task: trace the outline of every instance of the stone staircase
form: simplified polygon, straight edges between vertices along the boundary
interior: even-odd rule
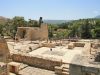
[[[60,66],[55,66],[55,73],[59,75],[70,75],[69,72],[69,64],[65,63]]]
[[[98,54],[97,49],[95,49],[91,48],[90,60],[90,61],[94,61],[96,57]]]

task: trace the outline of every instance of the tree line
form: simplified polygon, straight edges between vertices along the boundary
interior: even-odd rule
[[[48,35],[52,38],[55,38],[56,35],[56,38],[70,38],[68,37],[72,38],[76,38],[89,39],[99,39],[100,37],[100,19],[93,18],[91,19],[83,19],[75,20],[64,23],[57,25],[49,25],[50,33],[50,35]]]
[[[99,39],[100,37],[100,19],[93,18],[91,19],[85,19],[73,20],[65,23],[59,24],[48,24],[48,27],[49,35],[48,35],[50,39],[65,39],[71,37],[69,38],[74,38],[76,37],[84,39]],[[0,20],[0,35],[3,36],[12,36],[10,37],[14,38],[17,31],[17,28],[20,27],[40,27],[41,23],[43,23],[42,18],[41,16],[39,20],[40,21],[29,19],[30,20],[25,20],[24,17],[16,16],[15,17],[11,19],[7,19],[7,21],[1,22]]]
[[[10,37],[14,38],[17,31],[17,28],[20,27],[40,27],[40,25],[42,22],[42,17],[40,17],[39,21],[30,19],[28,21],[23,18],[25,17],[16,16],[11,19],[5,19],[8,21],[5,21],[1,20],[4,22],[0,22],[0,35],[3,36],[12,36]]]

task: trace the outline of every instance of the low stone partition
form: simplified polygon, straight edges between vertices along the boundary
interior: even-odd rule
[[[57,45],[54,43],[42,43],[42,47],[48,47],[53,48]]]
[[[73,42],[72,42],[68,44],[68,49],[73,49],[75,47]]]
[[[61,60],[57,60],[48,58],[44,58],[40,56],[31,56],[27,54],[13,54],[12,56],[12,60],[18,62],[24,63],[32,66],[46,69],[50,70],[54,70],[55,65],[56,66],[60,66],[62,62]]]
[[[88,56],[90,55],[91,51],[91,43],[85,43],[84,48],[84,49],[83,53]]]
[[[74,45],[76,47],[84,47],[85,43],[79,42],[75,42]]]
[[[73,49],[75,47],[84,47],[85,45],[85,43],[79,42],[70,42],[68,45],[68,49]]]
[[[98,43],[93,43],[91,44],[92,48],[97,49],[99,48],[97,47],[100,47]]]

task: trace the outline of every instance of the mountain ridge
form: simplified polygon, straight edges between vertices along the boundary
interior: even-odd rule
[[[100,15],[98,15],[94,18],[96,18],[100,19]]]
[[[44,20],[43,19],[44,23],[53,24],[59,24],[69,22],[71,20]]]

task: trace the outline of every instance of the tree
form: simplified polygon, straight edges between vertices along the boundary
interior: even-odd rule
[[[49,35],[48,34],[49,38],[49,39],[53,38],[53,29],[52,25],[49,25],[48,27],[49,31],[48,29]]]
[[[93,30],[94,34],[94,38],[100,38],[100,28],[97,28]]]
[[[3,32],[3,25],[0,24],[0,35],[3,35],[2,30]]]
[[[16,26],[21,27],[26,26],[26,20],[25,22],[24,17],[16,16],[13,18],[13,24],[18,25]]]
[[[84,24],[82,25],[81,26],[81,37],[85,39],[91,38],[92,37],[91,32],[91,27],[88,21],[89,20],[85,20]]]
[[[29,19],[28,24],[29,27],[39,27],[38,22],[35,20],[33,20]]]

